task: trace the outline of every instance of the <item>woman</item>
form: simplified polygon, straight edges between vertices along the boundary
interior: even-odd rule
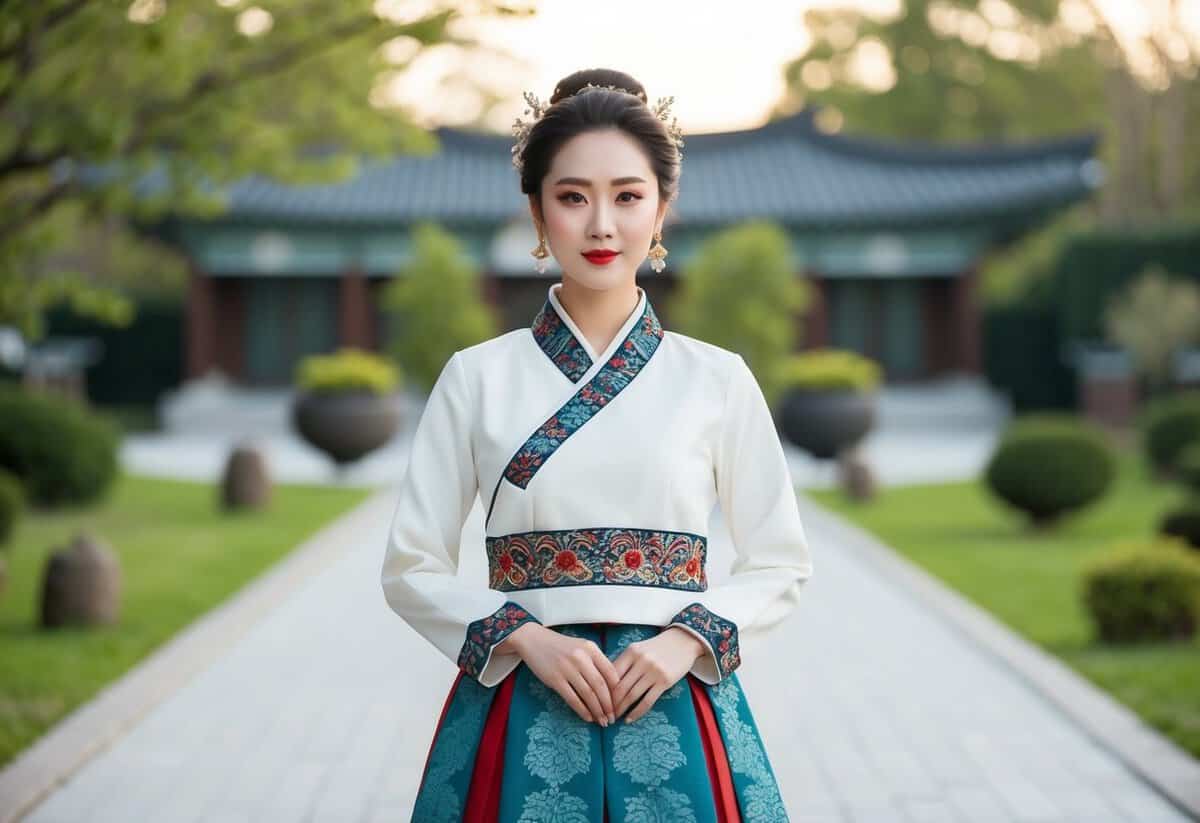
[[[663,103],[651,109],[641,84],[623,72],[587,69],[564,78],[545,108],[528,94],[535,120],[515,125],[514,159],[540,241],[533,253],[539,264],[552,252],[564,271],[530,325],[455,352],[442,370],[419,422],[386,549],[381,582],[389,605],[460,668],[438,720],[415,804],[413,821],[786,821],[775,776],[736,675],[742,639],[763,633],[790,613],[813,570],[785,458],[760,387],[740,355],[663,328],[635,275],[644,258],[662,269],[661,225],[678,188],[682,140]],[[456,577],[461,528],[478,494],[484,502],[489,586],[474,586]],[[727,581],[709,587],[705,569],[707,520],[719,500],[738,556]]]

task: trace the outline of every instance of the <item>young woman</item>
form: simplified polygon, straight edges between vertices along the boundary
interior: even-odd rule
[[[760,387],[740,355],[664,328],[635,276],[645,258],[661,271],[663,220],[678,188],[682,140],[664,105],[649,106],[642,85],[623,72],[586,69],[562,80],[545,108],[528,94],[536,119],[515,124],[514,159],[540,241],[533,257],[556,256],[564,273],[529,326],[457,351],[449,359],[431,392],[417,428],[381,571],[383,590],[390,607],[460,668],[437,723],[417,796],[413,821],[596,821],[784,821],[787,817],[772,768],[737,676],[741,641],[765,632],[789,614],[813,568],[785,458]],[[478,494],[484,503],[489,586],[473,586],[456,576],[461,528]],[[718,501],[738,555],[728,580],[709,586],[705,566],[709,515]]]

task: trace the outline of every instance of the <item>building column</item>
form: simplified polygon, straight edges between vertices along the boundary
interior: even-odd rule
[[[952,297],[950,302],[954,325],[957,356],[955,365],[960,369],[970,374],[980,374],[982,369],[981,336],[982,313],[978,296],[978,267],[974,264],[959,276],[954,278],[952,286]]]
[[[809,307],[803,318],[803,332],[801,339],[805,348],[827,347],[829,338],[828,295],[829,285],[826,279],[810,271],[806,277],[811,295]]]
[[[189,260],[188,265],[189,272],[185,316],[184,374],[186,379],[198,379],[217,364],[216,337],[215,286],[213,278]]]
[[[366,276],[360,268],[353,267],[343,272],[339,280],[338,340],[340,346],[372,350],[374,337],[373,320],[370,304],[370,292]]]

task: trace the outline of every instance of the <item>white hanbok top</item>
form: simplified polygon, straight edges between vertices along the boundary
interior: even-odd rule
[[[386,546],[380,581],[389,606],[468,675],[491,688],[520,664],[516,654],[493,654],[493,648],[519,625],[606,622],[680,626],[704,642],[706,650],[690,673],[713,686],[740,665],[739,639],[770,629],[791,612],[813,568],[787,464],[768,405],[753,374],[739,354],[663,328],[642,288],[637,306],[603,352],[596,352],[559,302],[556,282],[532,324],[454,352],[442,369],[418,422]],[[484,502],[488,586],[473,585],[457,576],[461,530],[478,494]],[[718,501],[737,554],[728,579],[710,587],[705,568],[709,518]]]

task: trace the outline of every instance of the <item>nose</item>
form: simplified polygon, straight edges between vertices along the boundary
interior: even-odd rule
[[[594,239],[612,238],[613,234],[610,209],[604,204],[599,204],[592,212],[592,216],[589,227],[590,237]]]

